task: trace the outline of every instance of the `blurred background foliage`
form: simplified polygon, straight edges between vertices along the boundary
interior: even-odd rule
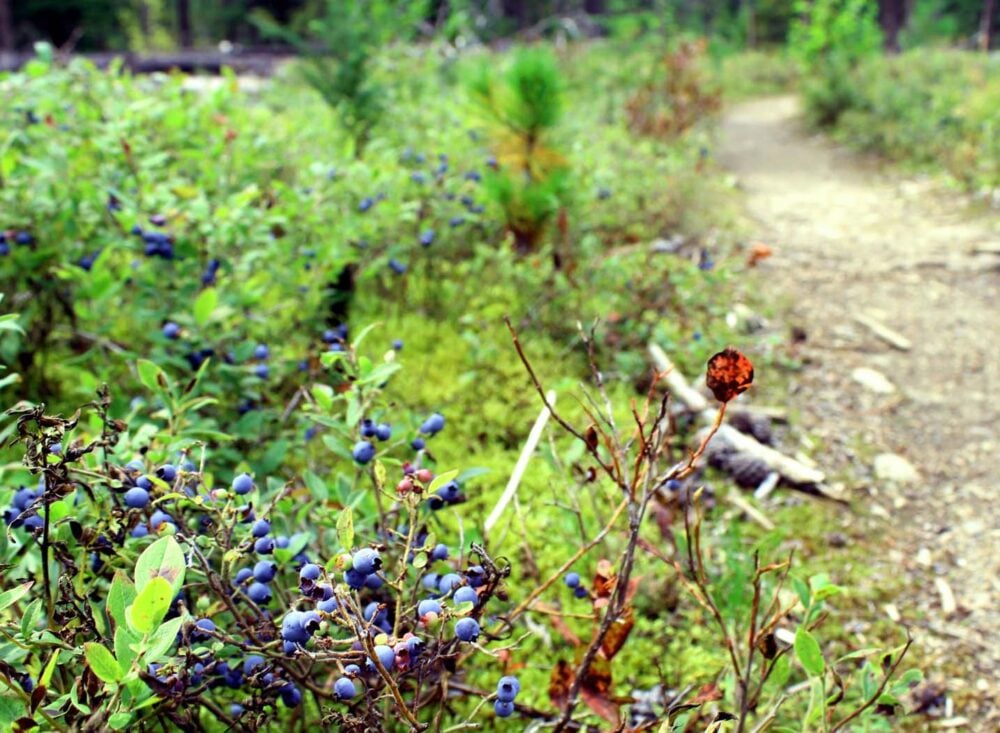
[[[141,51],[212,47],[223,41],[244,47],[291,46],[287,39],[267,32],[254,20],[264,14],[280,27],[301,33],[336,6],[353,16],[365,18],[367,27],[381,34],[384,40],[408,41],[434,35],[462,42],[499,40],[516,34],[633,37],[652,31],[684,31],[711,36],[716,47],[753,48],[784,43],[795,24],[813,5],[838,6],[839,2],[787,0],[379,0],[329,4],[319,0],[12,0],[0,0],[0,50],[28,49],[39,40],[80,51]],[[875,8],[888,47],[895,50],[930,41],[981,43],[984,28],[996,35],[997,17],[994,0],[867,0],[861,4]]]

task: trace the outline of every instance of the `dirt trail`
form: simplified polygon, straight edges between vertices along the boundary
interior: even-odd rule
[[[769,300],[789,304],[786,330],[798,325],[808,334],[801,351],[806,367],[792,378],[792,402],[802,410],[802,428],[822,442],[815,453],[828,471],[843,480],[863,518],[853,520],[867,531],[874,561],[886,572],[905,576],[908,592],[892,604],[917,637],[931,679],[942,685],[952,708],[934,711],[961,730],[1000,731],[1000,253],[1000,217],[975,211],[958,197],[934,190],[930,182],[904,179],[802,130],[795,97],[780,97],[749,102],[732,108],[723,119],[718,160],[735,174],[744,194],[754,236],[775,247],[775,256],[763,263],[760,281]],[[920,472],[917,481],[890,481],[878,477],[873,469],[875,455],[889,452],[904,457]],[[891,347],[853,319],[861,312],[896,330],[913,344],[908,353]],[[858,366],[878,370],[898,388],[893,394],[877,394],[851,377]],[[948,588],[952,589],[957,607],[948,614]]]

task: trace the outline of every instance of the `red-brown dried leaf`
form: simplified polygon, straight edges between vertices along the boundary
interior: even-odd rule
[[[616,728],[620,725],[620,710],[618,704],[605,696],[589,689],[583,688],[580,693],[585,704],[599,716]]]
[[[723,698],[723,691],[714,683],[708,683],[700,688],[697,694],[687,702],[693,704],[702,704],[719,700]]]
[[[621,649],[624,645],[635,623],[633,608],[630,606],[626,606],[621,616],[612,623],[601,645],[601,652],[605,659],[611,660]]]
[[[754,370],[752,362],[744,355],[732,347],[729,347],[713,356],[708,362],[706,380],[707,385],[717,400],[726,403],[745,391],[751,386],[754,376]]]
[[[564,708],[568,700],[569,692],[574,680],[574,671],[570,664],[561,658],[557,662],[551,673],[549,687],[549,697],[554,707],[560,710]]]
[[[762,260],[772,256],[774,250],[769,246],[762,242],[757,242],[752,247],[747,260],[748,267],[754,267]]]
[[[614,725],[618,727],[620,717],[619,706],[611,694],[612,684],[611,662],[596,656],[581,681],[580,694],[586,704],[597,714]]]
[[[614,568],[610,561],[601,558],[598,562],[593,585],[593,592],[599,598],[606,598],[610,596],[614,590],[617,578]]]

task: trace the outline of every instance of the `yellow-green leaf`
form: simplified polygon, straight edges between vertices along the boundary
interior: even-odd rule
[[[122,680],[122,669],[110,651],[101,644],[87,641],[84,645],[85,656],[91,669],[98,678],[107,683],[116,683]]]

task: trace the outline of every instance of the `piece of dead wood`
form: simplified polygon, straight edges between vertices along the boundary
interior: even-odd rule
[[[935,586],[940,598],[942,612],[945,617],[949,617],[957,611],[957,602],[951,587],[945,579],[941,577],[935,577],[934,582]]]
[[[761,443],[751,437],[724,423],[713,438],[713,442],[724,444],[738,452],[745,453],[760,459],[773,471],[778,472],[786,482],[806,491],[839,501],[844,500],[822,484],[826,478],[824,473]],[[651,343],[648,349],[657,370],[664,374],[663,381],[674,398],[697,415],[700,421],[706,426],[695,439],[700,440],[706,435],[715,418],[715,410],[711,407],[707,398],[693,387],[657,344]]]
[[[735,491],[728,491],[725,497],[726,501],[742,512],[766,530],[773,530],[775,527],[774,523],[763,514],[755,507],[743,498],[740,494]]]
[[[854,312],[852,315],[855,321],[869,330],[877,337],[891,346],[902,351],[909,351],[912,347],[911,342],[901,334],[891,328],[871,317],[859,312]]]

